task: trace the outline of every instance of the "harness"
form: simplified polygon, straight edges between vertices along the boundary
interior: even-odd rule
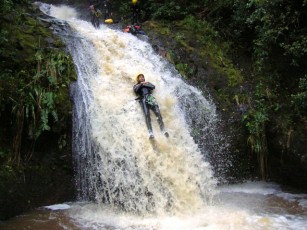
[[[102,14],[100,10],[99,9],[95,11],[95,10],[92,11],[94,15],[98,18],[101,17]]]
[[[145,98],[146,105],[147,104],[148,104],[152,106],[158,105],[155,98],[152,94],[147,94],[143,97],[140,97],[142,96],[136,98],[135,100],[141,100]]]
[[[157,103],[155,97],[151,94],[147,94],[146,96],[145,94],[145,99],[146,103],[153,106],[157,105]]]

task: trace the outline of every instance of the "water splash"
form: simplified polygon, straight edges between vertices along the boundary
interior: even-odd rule
[[[194,212],[201,209],[210,203],[216,192],[212,171],[190,134],[190,125],[191,115],[187,116],[187,111],[192,111],[193,117],[199,117],[213,123],[216,119],[215,106],[194,88],[184,83],[179,76],[160,56],[156,55],[150,45],[134,36],[102,26],[99,30],[94,29],[90,23],[77,19],[77,14],[70,8],[68,17],[62,13],[69,11],[55,6],[51,6],[44,11],[54,17],[68,22],[72,30],[69,36],[63,36],[77,69],[78,79],[72,90],[74,105],[74,141],[73,146],[77,170],[77,183],[79,191],[79,198],[83,200],[94,200],[99,203],[115,206],[127,211],[141,213],[175,213]],[[158,101],[165,125],[170,135],[169,139],[165,138],[160,132],[157,122],[153,118],[153,128],[156,136],[154,144],[148,140],[147,131],[142,111],[133,94],[132,87],[135,83],[135,76],[140,72],[144,74],[147,81],[152,82],[156,87],[154,94]]]

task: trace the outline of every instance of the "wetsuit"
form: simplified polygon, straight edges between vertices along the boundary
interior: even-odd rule
[[[109,0],[105,0],[103,4],[104,12],[104,20],[111,18],[112,14],[112,5],[110,1]]]
[[[152,94],[152,92],[155,88],[155,86],[148,82],[145,84],[141,84],[141,83],[134,85],[133,89],[135,93],[139,96],[139,101],[143,109],[143,110],[145,117],[146,123],[149,133],[150,137],[153,137],[151,120],[150,113],[150,109],[153,111],[158,119],[158,121],[161,131],[167,136],[169,135],[168,134],[165,130],[163,121],[158,104],[157,104],[155,99]]]
[[[99,8],[101,7],[101,0],[90,0],[90,7],[92,7],[91,10],[91,22],[95,28],[99,28],[100,27],[100,23],[99,20],[101,16],[101,12]]]
[[[138,3],[134,4],[132,4],[130,5],[130,9],[132,12],[132,18],[131,25],[139,24],[139,17],[140,11],[140,7]]]

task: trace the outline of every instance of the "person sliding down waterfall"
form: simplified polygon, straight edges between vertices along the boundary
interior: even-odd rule
[[[156,100],[152,94],[152,92],[155,88],[155,87],[152,83],[148,82],[145,81],[145,78],[143,74],[138,74],[136,78],[137,83],[133,88],[134,91],[138,97],[139,102],[143,110],[145,117],[147,128],[148,128],[149,138],[152,139],[154,138],[151,121],[150,113],[150,109],[154,112],[158,120],[159,125],[161,130],[166,137],[170,136],[169,135],[167,131],[165,129],[163,121],[158,104],[157,104]]]

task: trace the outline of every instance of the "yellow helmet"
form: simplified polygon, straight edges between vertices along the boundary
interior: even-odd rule
[[[137,82],[139,82],[139,77],[141,76],[145,77],[144,76],[142,73],[138,73],[140,74],[137,74],[136,79]]]
[[[132,4],[136,4],[137,2],[137,0],[132,0]]]

